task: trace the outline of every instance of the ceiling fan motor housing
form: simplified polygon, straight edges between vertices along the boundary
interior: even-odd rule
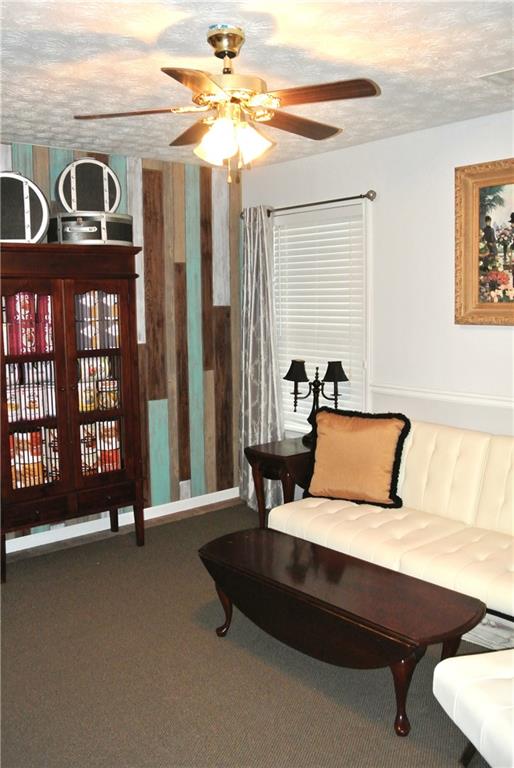
[[[238,55],[245,40],[245,36],[244,31],[240,28],[232,25],[221,23],[223,24],[214,24],[208,27],[207,41],[214,49],[214,53],[216,57],[223,59],[227,57],[231,59]]]

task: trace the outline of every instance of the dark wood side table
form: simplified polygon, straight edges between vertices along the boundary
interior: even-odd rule
[[[284,503],[292,501],[294,497],[294,489],[296,484],[305,489],[308,486],[312,472],[312,463],[311,450],[303,444],[301,438],[286,438],[286,439],[265,444],[249,446],[244,449],[245,455],[251,467],[257,497],[260,529],[266,527],[266,514],[263,479],[280,480],[282,484]]]

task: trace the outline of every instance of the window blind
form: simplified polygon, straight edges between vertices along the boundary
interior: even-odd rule
[[[328,360],[340,360],[350,381],[339,384],[339,409],[363,410],[365,406],[366,378],[366,275],[364,202],[358,201],[300,211],[275,214],[273,232],[274,269],[273,274],[278,343],[278,357],[281,375],[285,375],[292,359],[305,359],[308,377],[312,381],[317,366],[322,380]],[[282,380],[282,395],[286,430],[305,433],[310,429],[306,420],[312,406],[312,396],[298,402],[297,412],[293,413],[293,382]],[[325,393],[333,395],[333,384],[327,383]],[[320,405],[334,406],[320,395]],[[305,393],[309,385],[300,384],[300,390]]]

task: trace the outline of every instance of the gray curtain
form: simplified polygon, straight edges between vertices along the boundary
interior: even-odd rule
[[[242,377],[240,439],[241,452],[240,495],[253,509],[258,508],[250,466],[243,453],[245,446],[270,442],[284,438],[283,418],[274,316],[272,259],[273,255],[271,220],[264,205],[243,210],[244,231],[243,236],[242,300],[241,314],[242,322]],[[265,481],[266,508],[270,508],[282,502],[281,486],[277,481]]]

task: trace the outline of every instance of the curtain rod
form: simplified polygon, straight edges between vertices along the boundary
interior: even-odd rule
[[[310,203],[296,205],[271,209],[267,208],[267,216],[270,217],[272,213],[319,205],[327,204],[366,198],[372,201],[376,198],[377,193],[373,190],[369,190],[364,194],[362,194],[334,199],[318,201]],[[243,212],[240,213],[240,218],[243,218]]]
[[[334,199],[318,201],[310,203],[289,206],[272,209],[268,209],[267,212],[268,218],[273,213],[290,210],[317,205],[321,205],[346,201],[366,198],[372,201],[376,198],[376,192],[373,190],[369,190],[364,194],[362,194]]]

